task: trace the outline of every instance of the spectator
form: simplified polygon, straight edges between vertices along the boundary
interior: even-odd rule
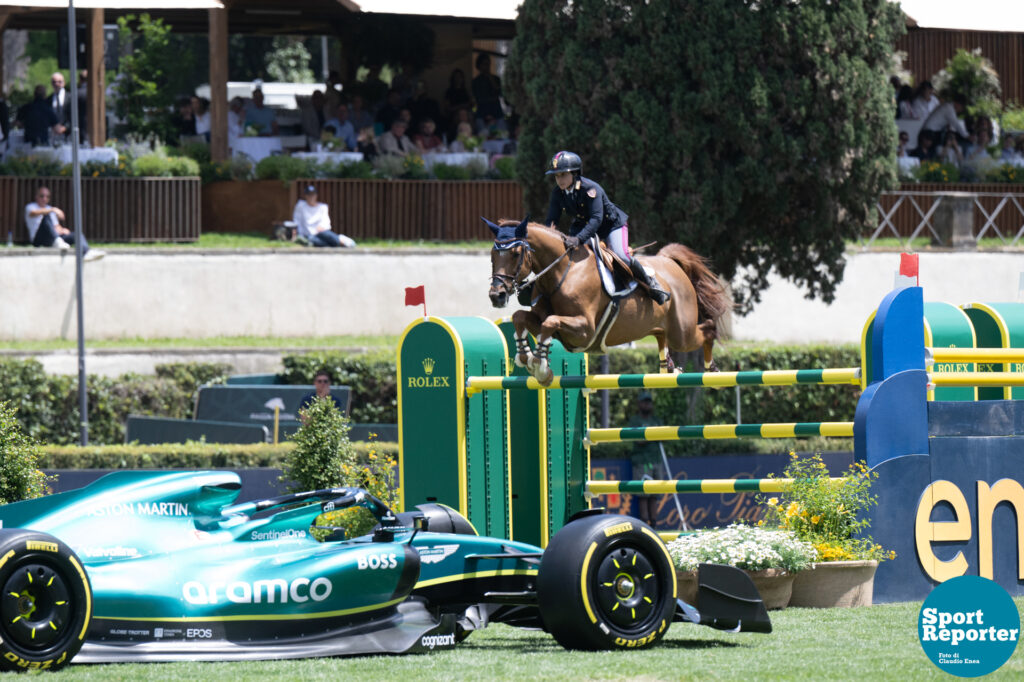
[[[300,243],[307,243],[315,247],[353,247],[357,244],[349,237],[332,232],[328,209],[328,205],[318,202],[316,187],[310,185],[305,188],[302,198],[298,200],[293,212],[293,221],[295,222]]]
[[[963,95],[956,95],[951,102],[946,102],[935,108],[925,119],[919,134],[919,144],[921,136],[931,137],[936,146],[942,143],[944,137],[949,137],[948,132],[952,132],[966,140],[969,134],[963,121],[957,117],[966,108],[966,100]]]
[[[380,154],[375,137],[373,125],[369,125],[361,129],[357,138],[357,151],[363,154],[365,161],[371,161]]]
[[[421,154],[443,152],[445,151],[443,143],[440,137],[436,135],[436,125],[432,119],[426,117],[420,125],[420,131],[414,136],[413,141],[417,148]]]
[[[439,104],[427,94],[425,84],[421,82],[417,86],[417,93],[410,105],[412,120],[418,130],[425,119],[430,119],[436,123],[441,120],[442,115]]]
[[[923,81],[918,87],[913,97],[911,105],[913,114],[912,118],[920,120],[925,120],[940,104],[938,99],[934,94],[934,89],[930,81]]]
[[[899,142],[897,152],[897,156],[898,168],[901,175],[909,175],[914,167],[919,166],[920,160],[909,154],[907,148],[909,144],[909,134],[905,131],[899,131]]]
[[[308,418],[305,412],[316,398],[327,399],[331,400],[339,411],[345,415],[345,409],[337,397],[330,392],[330,386],[331,378],[329,372],[322,369],[316,372],[314,379],[314,386],[315,390],[302,398],[299,409],[300,411],[299,417],[303,424],[307,423]]]
[[[489,114],[482,119],[477,120],[478,127],[477,134],[483,139],[491,140],[494,139],[503,139],[508,137],[507,122],[503,119],[497,119]]]
[[[360,131],[369,126],[372,127],[374,122],[372,114],[365,108],[365,100],[362,95],[354,94],[349,109],[349,118],[355,130]]]
[[[60,209],[50,205],[51,194],[49,188],[42,186],[37,191],[35,200],[25,206],[25,219],[31,242],[36,247],[55,247],[64,250],[69,249],[75,242],[75,234],[60,223],[65,220],[65,213]],[[106,253],[98,249],[91,250],[83,235],[82,240],[82,247],[85,261],[92,261],[102,258]]]
[[[476,118],[481,121],[489,116],[496,120],[502,119],[504,115],[500,101],[502,95],[500,77],[491,74],[491,61],[488,54],[480,54],[475,62],[479,73],[471,82],[472,94],[477,106],[476,113]]]
[[[970,171],[969,178],[972,174],[976,178],[981,178],[995,166],[995,161],[989,151],[992,141],[991,121],[986,118],[980,118],[977,124],[971,145],[965,150],[962,163]]]
[[[1022,158],[1018,154],[1016,150],[1016,140],[1012,135],[1006,134],[1003,139],[1000,158],[1002,163],[1018,166],[1024,165]]]
[[[337,70],[331,70],[327,76],[324,106],[324,111],[328,113],[334,112],[343,99],[343,85],[340,74]]]
[[[956,135],[947,134],[943,143],[938,149],[936,153],[936,158],[940,161],[958,166],[962,164],[964,160],[964,155]]]
[[[474,151],[479,147],[480,141],[473,137],[471,124],[466,121],[459,123],[456,137],[450,146],[450,151],[457,153],[464,153]]]
[[[399,91],[400,99],[404,104],[413,100],[418,90],[418,80],[416,77],[414,66],[409,62],[404,62],[401,67],[401,71],[392,78],[391,88]]]
[[[412,142],[405,134],[408,126],[406,122],[400,119],[393,120],[393,122],[389,131],[380,136],[378,145],[381,154],[405,156],[416,151],[416,147]]]
[[[245,127],[252,126],[257,130],[260,136],[275,136],[279,134],[279,128],[275,112],[264,105],[264,95],[261,89],[257,89],[253,91],[251,104],[246,108],[245,121]]]
[[[916,114],[912,105],[913,95],[913,89],[908,85],[903,85],[900,90],[897,96],[897,119],[916,119]]]
[[[935,158],[936,152],[933,137],[926,135],[919,135],[918,140],[918,145],[913,151],[909,152],[909,156],[916,158],[922,161]]]
[[[667,476],[661,461],[660,443],[654,441],[636,441],[633,446],[631,455],[633,480],[666,480]],[[643,390],[637,395],[636,413],[629,418],[627,427],[646,427],[659,426],[664,423],[654,414],[653,397],[649,391]],[[640,519],[652,527],[656,527],[660,496],[638,496],[638,510]]]
[[[399,111],[397,118],[405,122],[407,127],[411,127],[413,122],[413,117],[411,109],[408,107],[402,107]]]
[[[462,123],[468,123],[470,127],[470,134],[472,134],[473,126],[472,114],[469,110],[461,109],[456,111],[448,133],[449,139],[454,139],[459,135],[459,131]]]
[[[172,124],[179,137],[190,137],[196,135],[196,125],[191,100],[187,97],[180,97],[176,103],[176,112],[172,117]],[[177,139],[172,143],[177,145]]]
[[[241,97],[236,96],[229,102],[229,110],[227,115],[228,125],[228,133],[229,143],[244,135],[245,119],[244,102]]]
[[[210,141],[211,121],[211,116],[209,110],[209,100],[196,96],[192,96],[190,102],[196,135],[203,136],[208,143]]]
[[[332,127],[334,131],[333,136],[344,141],[345,147],[348,151],[356,148],[356,139],[355,130],[352,123],[348,119],[348,106],[342,102],[336,109],[336,116],[325,123],[324,128]]]
[[[402,101],[399,93],[395,88],[388,91],[386,102],[381,107],[376,116],[376,122],[381,124],[385,130],[390,129],[393,121],[398,118],[402,107]]]
[[[468,90],[466,86],[466,80],[464,72],[460,69],[454,69],[450,76],[449,88],[444,92],[444,114],[450,120],[454,119],[457,111],[471,111],[473,104]]]
[[[379,109],[389,95],[389,86],[380,77],[380,73],[382,66],[379,64],[369,64],[367,76],[359,88],[361,94],[370,111],[375,111]]]
[[[51,83],[53,87],[53,92],[49,99],[49,103],[57,119],[57,123],[53,127],[53,133],[60,137],[66,136],[70,130],[71,126],[71,103],[69,99],[69,95],[65,87],[65,80],[63,74],[56,72],[51,76]]]
[[[48,144],[51,129],[57,124],[58,120],[48,99],[43,85],[37,85],[34,90],[34,100],[18,109],[17,119],[25,130],[25,143],[34,146]]]

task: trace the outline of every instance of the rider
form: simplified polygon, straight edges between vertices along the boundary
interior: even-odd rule
[[[633,256],[628,246],[628,234],[627,215],[611,201],[601,186],[581,175],[582,161],[578,155],[569,151],[560,151],[552,157],[547,175],[554,174],[557,185],[552,192],[545,224],[555,228],[563,210],[574,217],[569,236],[565,238],[567,248],[571,249],[589,240],[595,233],[613,251],[628,264],[635,278],[646,285],[653,300],[660,304],[666,303],[670,296]]]

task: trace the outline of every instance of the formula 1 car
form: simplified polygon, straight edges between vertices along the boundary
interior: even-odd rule
[[[222,471],[172,472],[127,471],[110,474],[81,489],[0,507],[0,669],[56,669],[70,662],[232,660],[414,652],[451,648],[471,632],[493,622],[545,629],[569,649],[643,648],[658,642],[674,619],[734,630],[770,632],[770,621],[753,583],[739,570],[718,566],[702,566],[697,608],[676,600],[676,579],[668,553],[657,535],[637,519],[585,511],[556,534],[546,550],[519,542],[478,536],[467,519],[441,504],[424,505],[411,512],[396,514],[363,489],[341,487],[235,504],[241,485],[237,474]],[[371,534],[347,540],[339,530],[310,531],[319,515],[355,505],[366,507],[380,522]]]

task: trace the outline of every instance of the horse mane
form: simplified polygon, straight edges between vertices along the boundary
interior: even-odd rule
[[[537,230],[556,238],[560,241],[564,239],[563,233],[556,229],[551,228],[543,224],[531,221],[527,225],[528,229],[533,230]],[[500,227],[513,227],[518,226],[521,221],[513,219],[503,218],[496,221],[496,224]]]

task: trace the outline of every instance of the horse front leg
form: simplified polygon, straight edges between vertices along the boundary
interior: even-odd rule
[[[704,372],[718,372],[719,370],[712,357],[713,339],[704,340],[703,347],[704,363],[705,367]]]
[[[668,346],[665,336],[656,334],[655,337],[658,344],[659,352],[659,369],[660,373],[674,373],[676,368],[671,357],[671,352]]]
[[[515,366],[527,368],[533,372],[538,360],[530,347],[529,340],[530,333],[535,336],[540,333],[541,325],[540,317],[533,311],[520,310],[514,313],[511,318],[515,329],[514,337],[516,345],[514,357]]]
[[[538,361],[535,367],[530,367],[531,372],[541,385],[546,386],[550,385],[554,376],[549,363],[550,348],[556,335],[561,333],[563,339],[567,337],[581,336],[590,339],[595,332],[593,323],[584,316],[564,316],[550,315],[543,320],[540,326],[540,331],[537,335],[536,354]]]

